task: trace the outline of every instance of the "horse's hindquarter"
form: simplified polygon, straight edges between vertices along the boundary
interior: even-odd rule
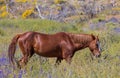
[[[27,50],[24,49],[29,49],[32,43],[31,41],[33,40],[31,40],[33,35],[32,36],[32,32],[25,32],[27,33],[20,34],[20,36],[18,40],[18,42],[19,46],[23,53],[24,51],[24,54]]]

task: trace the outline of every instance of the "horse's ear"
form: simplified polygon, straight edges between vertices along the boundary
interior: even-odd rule
[[[96,38],[93,34],[93,32],[91,35],[94,41]]]

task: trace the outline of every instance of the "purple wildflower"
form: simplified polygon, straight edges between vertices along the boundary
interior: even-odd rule
[[[0,78],[4,78],[4,75],[2,70],[0,70]]]
[[[14,74],[14,78],[16,78],[16,74]]]
[[[33,66],[31,66],[30,69],[31,72],[33,70]]]
[[[52,78],[51,74],[49,72],[48,74],[48,78]]]
[[[1,58],[0,59],[0,65],[7,65],[8,63],[8,59],[4,57],[3,57]]]
[[[116,28],[114,28],[114,32],[119,33],[120,33],[120,27]]]
[[[40,69],[40,73],[43,73],[43,69],[41,67]]]
[[[112,18],[108,20],[108,22],[117,23],[119,23],[118,19],[114,17],[112,17]]]
[[[22,78],[23,72],[23,70],[20,70],[18,77],[18,78]]]
[[[67,71],[66,67],[65,69],[64,67],[64,71]]]
[[[11,74],[12,71],[8,68],[8,67],[7,65],[4,69],[5,73],[5,76],[9,76],[7,75]]]

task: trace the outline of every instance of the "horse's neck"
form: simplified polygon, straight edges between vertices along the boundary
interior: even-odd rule
[[[76,49],[77,50],[78,50],[88,47],[90,42],[92,41],[92,37],[90,35],[76,34],[72,34],[70,33],[69,35],[74,44],[74,45]]]
[[[73,34],[69,33],[70,38],[71,38],[74,43],[86,43],[91,41],[92,39],[93,38],[89,35],[85,34]]]

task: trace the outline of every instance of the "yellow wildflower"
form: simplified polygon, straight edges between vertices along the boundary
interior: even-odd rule
[[[5,11],[1,13],[0,16],[2,18],[6,17],[8,14],[9,13]]]
[[[24,2],[22,3],[29,1],[27,0],[16,0],[16,2]]]
[[[26,18],[33,13],[33,10],[27,10],[22,14],[22,18]]]

